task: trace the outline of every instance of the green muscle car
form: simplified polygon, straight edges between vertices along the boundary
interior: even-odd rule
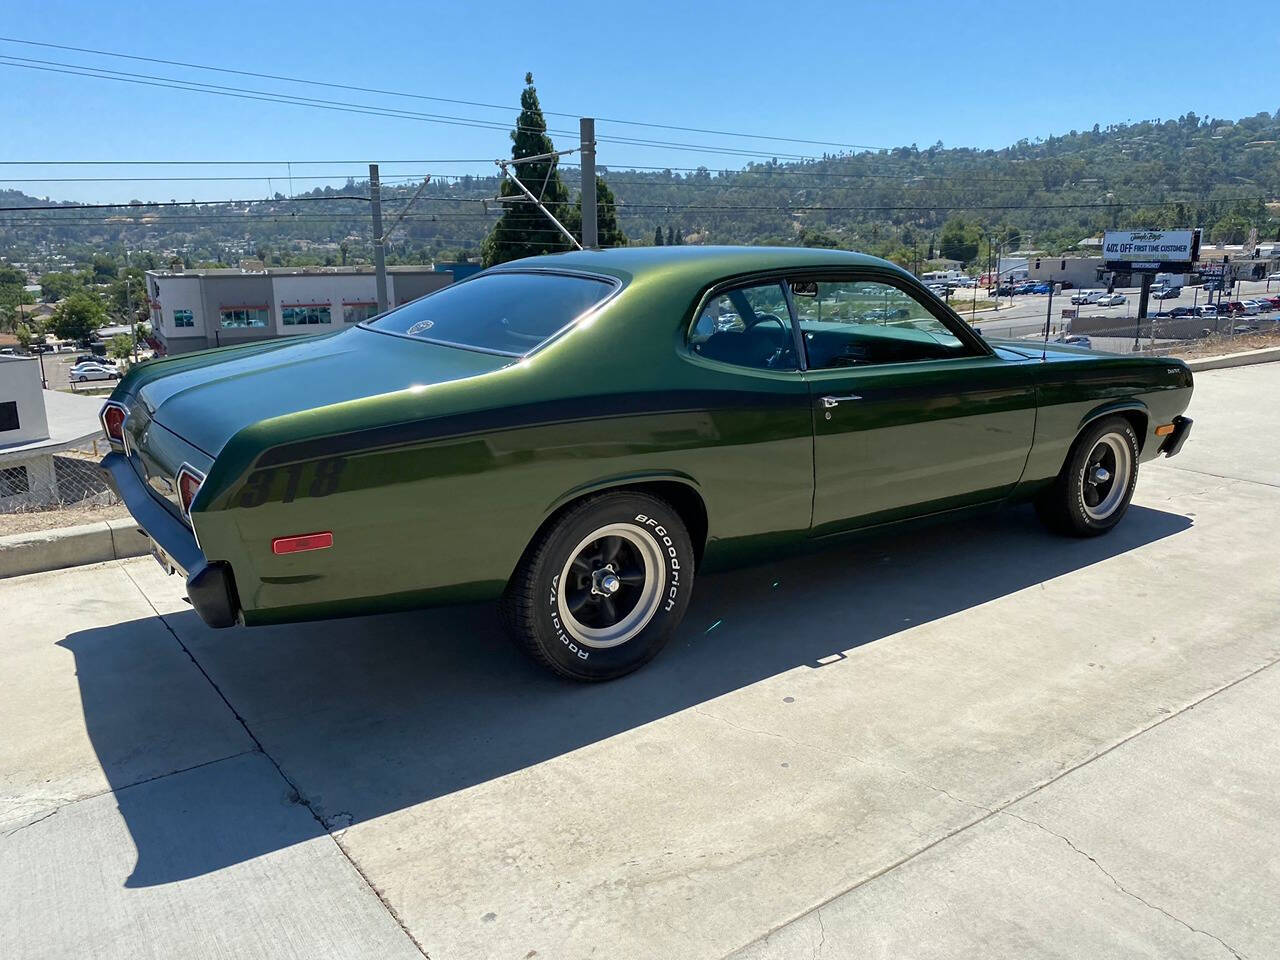
[[[270,340],[162,359],[132,369],[101,413],[111,450],[102,465],[168,570],[183,573],[192,606],[211,627],[269,624],[464,601],[497,600],[511,635],[539,661],[568,678],[600,681],[632,671],[659,652],[684,614],[697,573],[763,559],[900,521],[1031,499],[1048,525],[1071,535],[1101,534],[1119,521],[1131,500],[1140,461],[1177,453],[1189,433],[1190,369],[1174,359],[1106,355],[1054,342],[985,340],[910,274],[883,260],[842,251],[691,246],[578,252],[506,263],[362,323],[319,336]]]

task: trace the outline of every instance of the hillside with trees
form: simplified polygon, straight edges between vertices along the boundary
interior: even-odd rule
[[[1256,227],[1262,239],[1276,238],[1280,225],[1270,201],[1280,196],[1280,112],[1234,120],[1209,119],[1190,114],[1174,119],[1112,126],[1017,143],[998,151],[935,145],[830,155],[803,161],[766,160],[738,170],[628,168],[610,155],[626,147],[600,144],[601,243],[765,243],[858,248],[911,266],[940,255],[968,262],[985,257],[989,238],[1058,253],[1107,228],[1201,226],[1210,242],[1240,242]],[[370,225],[367,201],[367,183],[355,181],[255,203],[183,206],[134,205],[106,210],[60,209],[58,203],[0,190],[0,207],[38,207],[0,215],[0,249],[11,261],[38,258],[54,249],[83,264],[105,251],[146,250],[161,261],[175,255],[189,265],[231,263],[252,255],[276,265],[368,261]],[[560,247],[565,241],[525,203],[502,203],[516,188],[496,177],[435,177],[403,222],[390,246],[390,263],[462,257],[496,260]],[[566,161],[552,170],[530,163],[521,180],[547,184],[542,193],[573,231],[580,226],[577,167]],[[575,144],[552,144],[530,78],[522,95],[521,131],[513,134],[513,158]],[[385,187],[388,216],[395,216],[419,185]]]

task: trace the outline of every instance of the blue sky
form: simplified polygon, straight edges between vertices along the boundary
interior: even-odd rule
[[[106,3],[44,0],[9,6],[0,35],[442,97],[511,105],[500,110],[320,89],[0,42],[1,55],[378,105],[511,124],[525,70],[533,70],[544,110],[875,146],[946,144],[991,147],[1110,122],[1196,113],[1235,118],[1280,106],[1269,75],[1280,46],[1280,31],[1251,31],[1238,17],[1226,26],[1204,3],[862,2],[606,3],[330,3]],[[294,190],[315,185],[304,174],[364,174],[361,164],[302,165],[304,161],[380,160],[384,175],[492,171],[492,164],[404,164],[394,160],[489,158],[508,154],[506,132],[241,100],[0,65],[0,160],[293,160]],[[263,196],[267,189],[288,191],[287,167],[0,167],[0,178],[30,194],[77,200],[177,199]],[[601,121],[597,134],[725,146],[769,155],[822,153],[836,148],[620,126]],[[599,161],[609,165],[738,166],[747,159],[686,150],[601,142]],[[152,176],[255,176],[247,182],[15,183],[19,178]],[[576,131],[574,119],[550,118],[551,127]]]

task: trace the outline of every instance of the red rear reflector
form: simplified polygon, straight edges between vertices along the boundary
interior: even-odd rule
[[[104,430],[109,440],[123,442],[123,423],[127,412],[121,407],[112,405],[105,408],[102,414]]]
[[[277,538],[272,540],[272,550],[274,554],[283,554],[328,548],[333,545],[333,536],[331,532],[320,532],[308,534]]]
[[[182,469],[177,478],[177,483],[182,512],[189,515],[191,506],[202,482],[202,478]]]

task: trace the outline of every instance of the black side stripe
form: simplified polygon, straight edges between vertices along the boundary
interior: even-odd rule
[[[409,421],[279,445],[263,451],[254,465],[260,468],[422,443],[429,441],[511,429],[621,417],[704,412],[733,409],[808,409],[808,395],[800,390],[791,395],[760,391],[684,390],[630,394],[610,394],[545,401],[448,416]]]

